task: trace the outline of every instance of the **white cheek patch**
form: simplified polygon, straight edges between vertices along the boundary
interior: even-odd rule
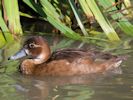
[[[44,59],[44,54],[41,53],[40,55],[35,58],[37,59]]]
[[[45,55],[43,54],[41,54],[38,56],[34,59],[33,59],[35,64],[39,64],[43,63],[45,59]]]

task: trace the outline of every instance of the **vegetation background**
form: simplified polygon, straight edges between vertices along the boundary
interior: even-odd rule
[[[127,49],[131,48],[130,44],[132,40],[133,32],[133,24],[132,26],[133,20],[133,1],[131,0],[0,0],[0,48],[3,48],[11,43],[15,40],[18,40],[18,38],[24,35],[33,34],[43,35],[47,33],[50,34],[56,33],[57,35],[61,35],[65,36],[74,40],[78,40],[96,45],[105,49],[106,50],[110,50],[107,48],[117,49],[115,48],[123,49]]]

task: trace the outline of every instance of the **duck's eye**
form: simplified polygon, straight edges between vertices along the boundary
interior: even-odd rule
[[[35,48],[35,44],[34,43],[30,43],[29,46],[31,48]]]

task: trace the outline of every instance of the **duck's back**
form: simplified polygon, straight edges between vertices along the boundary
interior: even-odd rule
[[[63,50],[59,50],[53,53],[50,59],[46,62],[46,66],[41,68],[44,68],[39,70],[43,72],[39,72],[46,75],[73,75],[88,74],[93,73],[104,72],[111,69],[118,67],[122,61],[119,57],[111,55],[112,54],[98,52],[96,51],[90,51],[78,49],[61,49]]]
[[[77,58],[88,58],[94,60],[100,59],[101,60],[108,60],[114,58],[118,58],[118,56],[113,55],[109,53],[105,53],[93,50],[89,50],[79,49],[63,49],[53,52],[51,58],[50,57],[49,61],[55,60],[66,59],[71,62],[75,60]]]
[[[62,50],[58,50],[52,53],[52,57],[51,55],[50,61],[54,60],[58,60],[65,59],[71,62],[73,61],[77,58],[90,57],[88,58],[94,59],[95,57],[95,53],[93,51],[89,51],[82,49],[60,49]]]

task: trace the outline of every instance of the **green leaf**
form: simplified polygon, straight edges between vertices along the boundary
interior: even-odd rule
[[[86,0],[86,2],[89,8],[90,8],[94,15],[96,19],[100,25],[101,27],[104,31],[107,37],[112,41],[119,41],[120,39],[112,26],[107,18],[102,12],[98,5],[97,6],[97,2],[94,0]]]
[[[70,28],[65,25],[65,24],[61,22],[60,17],[60,16],[56,11],[56,10],[49,1],[45,0],[40,0],[40,2],[42,6],[41,8],[40,5],[34,3],[33,1],[29,0],[23,0],[25,3],[35,11],[39,13],[44,19],[45,21],[45,19],[50,22],[53,26],[60,30],[64,35],[70,38],[78,40],[81,40],[81,36],[75,32]]]
[[[8,26],[11,33],[16,34],[20,34],[18,35],[22,34],[22,30],[21,27],[19,14],[18,1],[16,0],[3,0],[3,10],[4,14],[7,19],[5,20],[7,21],[6,24],[8,21]]]
[[[1,27],[0,34],[0,48],[1,48],[7,43],[11,42],[13,39],[13,35],[12,37],[11,33],[9,33],[9,31],[4,21],[2,14],[2,7],[1,9],[2,5],[1,5],[0,6],[0,29]],[[0,3],[1,4],[1,2]]]
[[[126,18],[124,14],[122,13],[124,12],[114,12],[114,13],[112,12],[117,10],[115,6],[111,6],[113,5],[107,0],[99,0],[102,6],[105,10],[109,7],[111,8],[106,11],[107,13],[107,11],[111,13],[110,14],[112,18],[114,21],[119,20],[116,22],[120,29],[127,34],[131,36],[133,36],[133,26],[128,19],[129,18]],[[131,4],[129,0],[124,0],[124,4],[125,2],[127,7],[128,5],[128,7],[132,5]],[[132,14],[132,10],[133,9],[129,9],[123,8],[126,9],[127,12],[131,12],[130,14]],[[115,0],[111,1],[115,3]]]
[[[78,12],[73,0],[68,0],[73,11],[79,25],[84,35],[87,36],[88,34],[83,24],[82,23],[80,16],[78,13]]]

